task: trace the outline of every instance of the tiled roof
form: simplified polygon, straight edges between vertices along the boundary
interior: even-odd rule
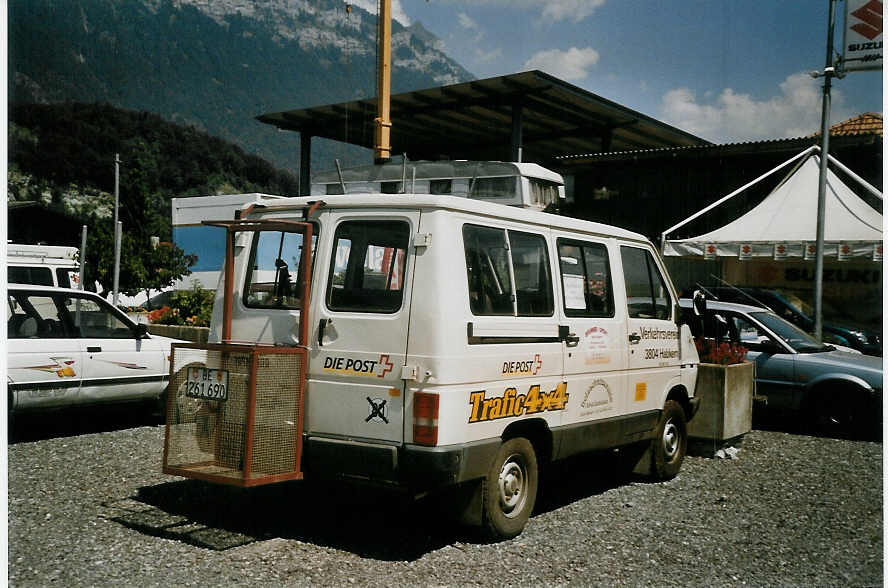
[[[882,114],[878,113],[867,112],[838,123],[830,127],[830,136],[862,135],[869,134],[876,134],[881,136],[883,133],[883,127]],[[813,137],[821,136],[819,131],[811,135]]]

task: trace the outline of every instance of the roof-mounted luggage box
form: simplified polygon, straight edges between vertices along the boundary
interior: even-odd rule
[[[359,193],[422,194],[449,195],[538,210],[545,210],[560,203],[565,197],[564,181],[561,175],[535,164],[492,161],[404,161],[406,162],[363,166],[317,173],[312,182],[311,195],[355,194]]]

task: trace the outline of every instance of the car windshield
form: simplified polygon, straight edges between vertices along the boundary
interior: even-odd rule
[[[820,343],[811,336],[794,325],[770,312],[755,312],[749,314],[769,329],[796,351],[802,353],[810,353],[828,350],[831,348]]]

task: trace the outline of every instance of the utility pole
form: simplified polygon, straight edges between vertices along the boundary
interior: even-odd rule
[[[814,310],[815,318],[815,337],[818,341],[822,341],[822,330],[823,324],[822,313],[824,246],[825,201],[828,165],[831,95],[831,78],[836,74],[833,62],[833,45],[835,18],[835,0],[830,0],[829,8],[826,62],[823,72],[812,72],[814,78],[822,76],[824,78],[822,110],[820,168],[817,207],[816,244]]]
[[[114,257],[113,280],[113,303],[116,308],[119,298],[119,279],[120,257],[120,242],[122,229],[118,214],[119,210],[119,165],[120,163],[119,154],[115,153],[115,178],[114,193],[115,197],[114,208]]]
[[[85,290],[86,270],[87,265],[86,262],[87,234],[87,225],[82,225],[81,247],[79,254],[80,267],[79,270],[79,290]]]

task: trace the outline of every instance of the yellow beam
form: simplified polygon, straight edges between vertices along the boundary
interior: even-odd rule
[[[379,12],[378,39],[379,44],[377,73],[378,77],[378,115],[375,119],[375,159],[378,164],[388,161],[391,156],[390,131],[392,124],[390,118],[391,75],[391,0],[381,0]]]

